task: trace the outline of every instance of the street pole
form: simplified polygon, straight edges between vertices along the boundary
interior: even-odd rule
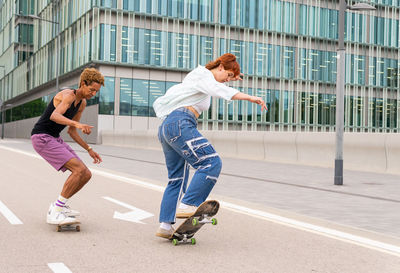
[[[0,107],[2,118],[2,128],[1,139],[4,139],[4,116],[3,112],[4,114],[3,107],[3,102],[0,98]]]
[[[60,34],[61,16],[61,12],[60,10],[59,15],[57,22],[57,33],[56,50],[56,92],[59,92],[59,57],[60,39]],[[58,0],[57,5],[59,8],[59,2]]]
[[[4,139],[4,130],[5,116],[5,112],[2,106],[2,128],[1,139]]]
[[[4,115],[3,107],[4,101],[3,102],[4,97],[6,96],[3,96],[3,98],[0,98],[0,107],[2,118],[2,128],[1,139],[4,139],[4,121],[5,123],[4,118],[5,118]],[[0,65],[0,68],[3,68],[5,72],[5,67],[4,65]],[[3,78],[5,74],[5,73],[4,71]],[[2,95],[1,93],[0,95]]]
[[[336,92],[336,151],[335,160],[334,181],[334,185],[343,185],[343,157],[344,123],[344,101],[345,79],[345,47],[344,43],[345,13],[347,9],[358,11],[369,11],[376,10],[376,8],[366,3],[358,3],[348,7],[346,0],[339,0],[339,20],[338,39],[337,62],[337,69]]]
[[[336,185],[343,185],[343,146],[344,124],[344,99],[345,77],[345,54],[344,37],[344,33],[345,13],[347,6],[346,0],[339,0],[339,25],[338,34],[339,38],[337,54],[337,72],[336,95],[336,153],[335,160],[334,183]]]

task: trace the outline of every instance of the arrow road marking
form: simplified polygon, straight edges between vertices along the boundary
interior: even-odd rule
[[[69,268],[65,266],[64,263],[48,263],[48,267],[55,273],[73,273],[68,269]]]
[[[13,215],[12,211],[7,208],[4,203],[0,201],[0,211],[7,219],[10,223],[14,225],[23,224],[21,220],[14,214]]]
[[[117,204],[126,208],[130,209],[131,211],[125,213],[121,213],[116,211],[115,210],[113,218],[126,221],[138,223],[142,224],[146,224],[145,223],[141,221],[147,218],[154,216],[153,214],[135,207],[110,197],[102,197],[105,199],[109,201]]]

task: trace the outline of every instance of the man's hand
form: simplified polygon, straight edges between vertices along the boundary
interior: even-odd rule
[[[98,164],[102,162],[102,160],[99,154],[97,153],[92,149],[89,150],[89,155],[94,159],[93,163]]]
[[[78,123],[76,126],[76,128],[80,129],[83,133],[89,135],[91,133],[91,129],[94,127],[86,124]]]

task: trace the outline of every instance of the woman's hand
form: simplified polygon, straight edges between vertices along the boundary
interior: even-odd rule
[[[265,110],[264,109],[267,111],[268,109],[264,101],[261,97],[252,96],[238,91],[231,99],[234,100],[246,100],[257,104],[262,106],[261,110]]]
[[[236,76],[230,78],[229,81],[244,80],[241,78],[245,75],[242,73],[241,73]]]
[[[264,101],[261,97],[251,96],[250,97],[249,101],[253,102],[251,103],[257,103],[255,104],[261,105],[262,108],[260,109],[263,110],[265,109],[267,111],[268,109]]]

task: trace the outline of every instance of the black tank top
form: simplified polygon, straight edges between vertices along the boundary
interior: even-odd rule
[[[60,132],[67,126],[65,125],[59,124],[49,119],[51,115],[55,109],[53,101],[54,97],[50,102],[48,106],[43,114],[35,125],[33,129],[32,130],[31,135],[38,134],[48,134],[56,138],[60,136]],[[63,115],[65,117],[69,119],[72,119],[76,114],[82,102],[82,99],[78,104],[76,107],[74,101],[69,108]],[[76,90],[74,90],[74,94],[76,94]]]

